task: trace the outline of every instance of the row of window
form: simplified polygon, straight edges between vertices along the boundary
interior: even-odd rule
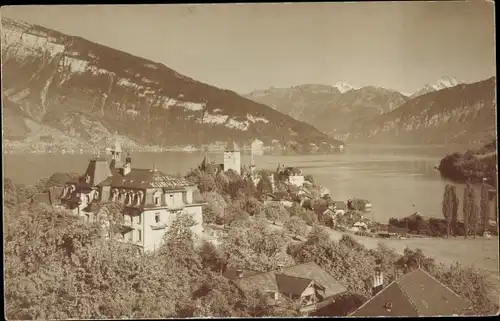
[[[161,213],[157,212],[154,217],[155,217],[155,223],[160,223],[161,219],[160,218],[160,214]],[[176,210],[178,211],[172,211],[171,214],[178,214],[182,211]]]

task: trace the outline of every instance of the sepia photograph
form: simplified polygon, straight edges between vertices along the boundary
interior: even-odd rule
[[[4,319],[10,320],[237,318],[498,316],[500,301],[500,264],[499,260],[495,3],[487,0],[443,1],[410,1],[93,5],[14,5],[1,7],[1,31]]]

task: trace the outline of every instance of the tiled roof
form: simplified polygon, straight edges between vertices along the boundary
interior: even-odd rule
[[[112,173],[107,162],[105,158],[95,158],[90,161],[85,174],[83,176],[80,185],[87,184],[90,186],[94,186],[100,183],[105,180],[112,175]]]
[[[353,316],[367,316],[365,317],[374,316],[400,316],[415,317],[419,316],[414,307],[405,295],[405,294],[396,283],[392,283],[372,298],[351,314]],[[385,305],[390,302],[393,304],[390,310],[386,309]]]
[[[463,315],[471,305],[467,300],[459,296],[426,272],[419,268],[408,273],[385,288],[362,306],[351,315],[356,316],[442,316]],[[391,301],[393,308],[389,312],[384,306]]]
[[[313,262],[310,262],[302,264],[293,266],[284,269],[283,273],[290,276],[294,276],[302,278],[307,278],[313,280],[317,283],[325,287],[325,297],[329,297],[343,292],[347,291],[345,287],[343,286],[332,276],[315,263]]]
[[[167,175],[162,172],[148,169],[133,169],[126,175],[122,175],[118,170],[113,171],[113,176],[100,183],[99,186],[108,186],[126,188],[137,188],[141,189],[148,188],[161,188],[172,189],[183,188],[189,186],[193,186],[193,184],[182,178],[177,178]]]
[[[243,290],[248,291],[254,289],[258,289],[264,292],[279,292],[274,273],[272,272],[268,272],[266,273],[261,273],[237,279],[234,280],[235,284]]]
[[[325,289],[325,298],[348,291],[344,287],[337,282],[333,277],[313,262],[312,262],[284,268],[282,273],[272,272],[259,273],[254,271],[243,271],[243,278],[236,278],[236,272],[233,274],[228,273],[227,277],[231,279],[243,290],[259,289],[265,292],[278,292],[288,294],[301,294],[312,281]]]
[[[276,274],[275,276],[277,285],[280,293],[299,295],[303,293],[306,288],[314,281],[310,279],[296,277],[283,274]]]

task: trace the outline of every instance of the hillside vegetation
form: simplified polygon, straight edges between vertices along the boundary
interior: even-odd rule
[[[493,77],[486,80],[470,84],[464,84],[431,92],[410,100],[394,110],[357,125],[347,137],[348,142],[361,141],[375,143],[413,143],[417,144],[426,143],[456,143],[487,142],[496,137],[496,103],[495,99],[496,79]]]
[[[327,141],[339,144],[312,126],[298,121],[271,108],[244,98],[229,90],[220,89],[184,76],[160,63],[151,61],[77,37],[67,35],[43,27],[2,17],[2,59],[4,111],[9,122],[5,122],[5,138],[11,140],[27,140],[36,143],[43,136],[49,136],[55,144],[69,144],[77,142],[85,142],[92,146],[103,144],[106,139],[116,134],[121,135],[132,144],[170,146],[174,145],[207,143],[215,141],[226,141],[228,137],[242,143],[258,138],[268,144],[272,139],[309,142]]]
[[[497,151],[496,140],[491,142],[476,150],[469,150],[464,153],[457,152],[446,156],[441,160],[438,168],[443,177],[456,181],[466,181],[470,180],[474,182],[481,182],[485,178],[491,184],[495,186],[497,185]]]

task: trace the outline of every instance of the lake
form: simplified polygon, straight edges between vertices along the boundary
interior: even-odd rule
[[[346,200],[353,197],[368,199],[372,202],[372,211],[366,216],[380,222],[387,222],[390,217],[404,217],[417,211],[428,217],[441,217],[441,204],[445,186],[448,182],[442,179],[439,172],[433,168],[438,165],[441,158],[451,152],[464,150],[459,146],[348,146],[345,152],[327,155],[318,154],[285,156],[269,155],[255,156],[256,167],[274,170],[280,164],[299,167],[304,173],[313,175],[317,183],[329,189],[334,200]],[[84,172],[91,155],[23,154],[4,154],[4,175],[17,183],[32,184],[41,178],[48,177],[55,172]],[[165,152],[161,153],[132,153],[132,166],[139,168],[152,168],[154,164],[161,171],[172,174],[183,174],[199,165],[204,157],[203,153]],[[215,154],[209,154],[210,159],[218,163],[222,163],[222,152]],[[249,164],[251,157],[247,154],[242,154],[242,164]],[[462,198],[463,187],[458,185],[459,198]]]

